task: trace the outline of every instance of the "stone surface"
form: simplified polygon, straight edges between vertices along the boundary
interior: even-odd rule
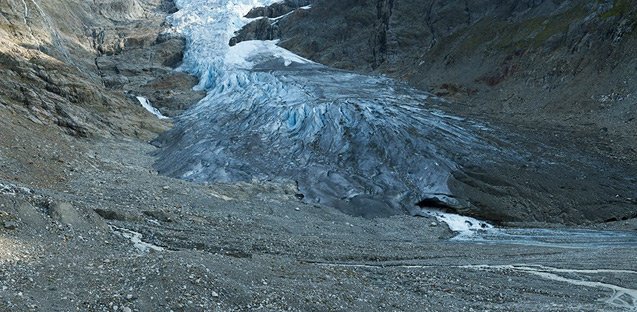
[[[62,201],[54,201],[48,205],[48,213],[51,218],[63,224],[71,226],[78,229],[92,229],[100,231],[108,230],[108,226],[100,216],[91,210],[87,210],[74,207],[71,203]]]

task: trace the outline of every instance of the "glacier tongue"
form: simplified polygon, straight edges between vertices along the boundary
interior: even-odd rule
[[[175,30],[187,36],[188,47],[182,69],[200,77],[199,87],[208,90],[208,96],[177,119],[175,128],[156,140],[162,146],[157,164],[160,173],[197,182],[232,181],[249,181],[253,179],[295,180],[306,201],[334,206],[352,214],[370,217],[405,213],[419,214],[420,210],[415,204],[426,198],[450,207],[463,207],[469,203],[449,191],[448,180],[458,168],[457,161],[492,148],[477,135],[483,128],[458,118],[445,115],[430,107],[440,99],[384,77],[364,75],[332,69],[301,58],[268,42],[243,42],[232,48],[227,44],[234,30],[247,21],[240,17],[254,5],[267,5],[270,1],[183,1],[176,1],[181,10],[171,17]]]

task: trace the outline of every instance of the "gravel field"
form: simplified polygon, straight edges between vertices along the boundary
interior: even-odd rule
[[[153,160],[148,154],[155,148],[141,141],[126,139],[99,139],[78,147],[77,158],[64,160],[73,170],[65,189],[47,190],[5,181],[0,181],[0,217],[2,221],[0,259],[0,309],[8,311],[220,311],[341,311],[364,310],[414,311],[634,311],[637,292],[636,246],[614,247],[569,248],[449,241],[454,234],[434,219],[403,216],[369,219],[351,217],[329,207],[303,204],[295,197],[295,185],[263,182],[205,185],[194,184],[157,175],[151,167]],[[605,226],[635,231],[634,219]]]

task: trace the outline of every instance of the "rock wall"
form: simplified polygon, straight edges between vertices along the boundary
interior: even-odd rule
[[[93,162],[98,157],[92,146],[97,141],[111,137],[127,141],[131,138],[149,140],[172,126],[170,121],[160,120],[143,108],[134,96],[146,96],[167,115],[175,114],[198,101],[202,94],[189,91],[197,83],[197,79],[171,70],[180,63],[185,44],[184,39],[161,33],[169,26],[163,24],[167,14],[175,10],[171,0],[141,0],[133,1],[111,0],[88,1],[72,0],[0,0],[0,179],[53,190],[68,190],[77,174],[78,163]]]
[[[44,124],[56,124],[71,134],[79,136],[108,135],[120,133],[149,138],[170,124],[156,120],[139,106],[132,95],[145,95],[161,105],[176,94],[184,96],[179,109],[185,109],[185,102],[196,102],[198,95],[191,96],[188,90],[197,82],[176,74],[178,83],[156,88],[148,87],[152,83],[159,84],[158,79],[165,76],[180,62],[185,43],[182,38],[160,37],[166,15],[175,9],[172,2],[164,0],[139,0],[131,1],[113,0],[91,1],[68,0],[58,1],[36,0],[9,0],[0,2],[0,68],[3,78],[0,82],[0,113],[25,116],[35,123]],[[163,96],[154,92],[169,93]]]

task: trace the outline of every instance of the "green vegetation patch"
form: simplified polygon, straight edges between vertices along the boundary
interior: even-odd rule
[[[587,12],[580,7],[576,8],[554,16],[546,17],[541,17],[527,20],[515,25],[511,25],[503,31],[495,47],[513,50],[517,48],[538,47],[544,46],[549,39],[555,35],[566,34],[571,24],[576,21],[581,20],[586,17]]]
[[[630,21],[637,22],[637,0],[615,0],[612,8],[608,11],[601,14],[599,18],[606,19],[617,17],[622,18],[630,18]]]
[[[486,45],[491,49],[503,50],[511,52],[519,48],[542,47],[552,36],[567,33],[570,25],[574,22],[587,17],[587,13],[580,5],[570,10],[557,15],[534,18],[512,23],[500,18],[488,18],[481,20],[470,26],[467,32],[458,32],[447,37],[444,41],[449,42],[460,41],[459,48],[463,51],[475,51],[480,47]]]

